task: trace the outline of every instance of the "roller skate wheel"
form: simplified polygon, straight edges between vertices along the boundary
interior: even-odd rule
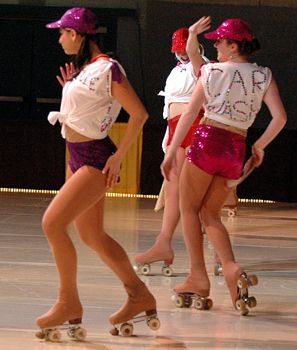
[[[172,276],[173,272],[171,268],[168,266],[164,266],[163,268],[162,266],[162,271],[163,275],[168,277]]]
[[[238,279],[237,284],[238,288],[243,289],[247,288],[248,286],[248,282],[245,277],[242,276]]]
[[[87,335],[87,331],[83,328],[78,327],[80,328],[75,329],[73,333],[73,337],[77,340],[81,341],[85,340]]]
[[[48,331],[45,337],[46,340],[48,341],[55,342],[59,342],[61,339],[61,334],[59,330],[50,330],[52,331]]]
[[[213,301],[210,299],[206,299],[206,303],[205,308],[207,310],[211,309],[213,305]]]
[[[181,295],[177,295],[175,298],[174,302],[175,302],[176,307],[181,308],[183,308],[185,305],[185,301],[184,296]]]
[[[159,319],[155,317],[156,318],[152,318],[147,321],[147,323],[150,329],[154,330],[158,330],[160,327],[160,323]]]
[[[122,336],[127,337],[132,336],[133,332],[133,325],[128,323],[125,323],[120,326],[120,331],[122,335]]]
[[[235,215],[235,209],[228,209],[228,217],[234,217]]]
[[[118,329],[114,327],[114,329],[113,327],[110,331],[110,334],[114,336],[118,336],[119,332],[119,330]]]
[[[235,307],[236,305],[236,309],[241,311],[247,308],[246,307],[244,300],[240,299],[239,298],[236,302]]]
[[[248,298],[248,302],[247,303],[250,308],[256,307],[257,305],[257,301],[255,297],[252,296]]]
[[[138,272],[139,268],[138,265],[133,265],[133,268],[135,272]]]
[[[35,333],[35,336],[40,339],[44,339],[45,337],[45,333],[43,331],[39,331]]]
[[[144,264],[141,268],[140,270],[143,275],[149,275],[150,271],[150,265],[148,264]]]
[[[204,304],[202,300],[200,299],[196,300],[194,302],[194,307],[198,310],[203,310],[204,308]]]
[[[249,280],[252,286],[254,286],[258,284],[258,277],[255,275],[250,275],[249,278]]]

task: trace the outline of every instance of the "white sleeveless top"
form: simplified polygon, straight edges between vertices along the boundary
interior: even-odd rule
[[[100,59],[85,66],[78,76],[64,85],[63,90],[60,112],[50,112],[48,116],[49,122],[54,125],[58,120],[62,125],[61,133],[65,139],[65,124],[80,134],[93,139],[102,139],[106,137],[109,130],[119,114],[121,107],[119,103],[111,94],[112,73],[111,68],[113,64],[117,64],[121,72],[125,75],[124,70],[118,62],[110,58],[108,60],[104,59]]]
[[[216,121],[245,130],[249,128],[253,123],[261,107],[263,98],[272,78],[272,74],[269,68],[259,66],[253,63],[243,63],[226,62],[222,63],[211,63],[204,65],[201,69],[201,80],[204,90],[205,96],[207,101],[205,105],[205,116]]]

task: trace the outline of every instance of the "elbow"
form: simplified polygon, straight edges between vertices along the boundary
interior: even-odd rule
[[[144,112],[139,115],[139,120],[142,125],[144,125],[147,120],[148,120],[149,116],[147,112]]]
[[[282,120],[283,120],[283,124],[284,126],[287,122],[287,118],[288,119],[286,114],[284,114]]]
[[[281,115],[279,119],[279,123],[282,129],[283,127],[284,129],[285,124],[286,126],[287,121],[287,117],[286,113],[285,113]]]
[[[150,115],[146,112],[144,113],[142,118],[144,123],[148,120],[149,116]]]

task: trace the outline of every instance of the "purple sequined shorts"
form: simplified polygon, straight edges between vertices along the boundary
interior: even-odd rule
[[[115,153],[117,149],[116,147],[109,137],[102,139],[83,142],[74,142],[76,143],[65,141],[69,152],[69,159],[68,163],[71,170],[74,173],[81,167],[85,165],[91,166],[97,169],[103,170],[107,160],[111,155]]]
[[[224,129],[209,125],[200,125],[195,134],[190,148],[187,155],[189,161],[204,171],[211,175],[216,175],[224,177],[228,179],[238,179],[241,175],[245,158],[246,146],[245,137],[236,133],[231,132]]]

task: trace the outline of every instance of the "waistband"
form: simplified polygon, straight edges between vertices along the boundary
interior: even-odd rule
[[[206,125],[210,125],[216,127],[232,132],[240,135],[246,137],[247,135],[247,130],[241,129],[233,126],[227,125],[211,119],[207,117],[203,117],[200,122],[200,124]]]

